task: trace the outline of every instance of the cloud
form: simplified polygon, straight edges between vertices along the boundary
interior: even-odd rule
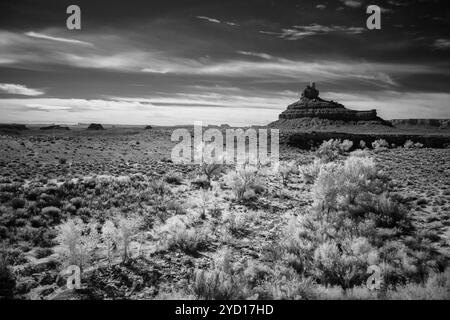
[[[259,53],[244,51],[238,51],[236,52],[242,55],[257,57],[263,59],[269,60],[273,58],[271,55],[264,53]]]
[[[434,41],[433,46],[435,49],[442,50],[446,50],[450,49],[450,39],[445,39],[441,38],[443,39],[438,39]]]
[[[30,120],[40,123],[47,122],[64,122],[68,123],[87,122],[95,122],[117,124],[146,124],[165,125],[192,124],[194,120],[212,124],[228,123],[232,125],[267,124],[277,119],[279,113],[285,109],[287,105],[298,99],[298,94],[291,91],[264,91],[250,92],[242,89],[230,88],[218,88],[218,92],[200,93],[180,93],[175,95],[163,97],[144,98],[113,97],[109,100],[66,99],[56,98],[0,99],[2,107],[2,121],[11,122],[26,122]],[[330,99],[342,103],[350,109],[361,110],[377,109],[380,116],[386,119],[405,118],[448,118],[448,102],[450,98],[450,93],[395,92],[390,89],[376,92],[345,93],[339,92],[324,92],[321,96],[325,99]]]
[[[322,4],[318,4],[317,6],[316,4],[316,8],[322,10],[326,8],[327,6]]]
[[[221,23],[221,21],[217,19],[212,18],[204,16],[197,16],[198,19],[204,20],[214,23]]]
[[[15,84],[4,83],[0,83],[0,91],[3,91],[4,93],[17,95],[34,96],[38,96],[43,94],[46,92],[41,91],[41,90],[29,88],[23,85]]]
[[[201,20],[205,20],[208,21],[212,23],[220,24],[222,23],[231,26],[236,27],[240,26],[239,24],[234,22],[228,21],[222,21],[218,19],[213,18],[205,16],[197,16],[195,17]]]
[[[97,100],[75,99],[39,99],[35,98],[29,99],[0,99],[3,114],[2,121],[28,123],[30,120],[37,123],[62,123],[95,122],[115,124],[135,124],[146,125],[150,124],[161,125],[179,125],[184,124],[191,125],[196,121],[201,121],[205,124],[217,124],[228,123],[234,125],[245,126],[251,124],[265,124],[275,119],[288,101],[282,101],[274,99],[269,101],[259,97],[240,97],[234,100],[232,104],[225,106],[217,106],[213,108],[193,104],[186,106],[181,102],[194,97],[181,97],[172,101],[161,98],[155,100],[160,101],[162,105],[150,105],[148,101],[136,99],[124,100]],[[263,106],[269,106],[269,102],[272,103],[272,108],[266,107],[261,108],[256,111],[257,105],[263,103]],[[251,103],[249,108],[241,106],[243,102]],[[208,103],[216,103],[211,98]]]
[[[75,44],[87,46],[93,46],[93,44],[88,42],[73,39],[58,37],[51,36],[39,33],[33,32],[26,32],[25,35],[29,37],[46,40],[48,40],[60,42]]]
[[[330,26],[326,26],[317,24],[313,24],[306,26],[300,26],[296,25],[291,28],[286,28],[281,30],[281,32],[272,32],[260,31],[260,33],[267,34],[276,35],[280,38],[287,40],[296,40],[304,38],[310,36],[321,35],[334,33],[355,34],[361,34],[365,29],[361,27],[341,26],[334,25]]]
[[[362,6],[362,1],[354,0],[341,0],[341,1],[345,6],[353,8],[358,8]]]

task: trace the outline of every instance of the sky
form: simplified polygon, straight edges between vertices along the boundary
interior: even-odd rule
[[[1,0],[0,5],[0,122],[33,123],[85,123],[94,122],[116,124],[165,125],[190,124],[197,120],[208,124],[259,125],[274,122],[287,105],[299,99],[299,94],[310,81],[315,81],[322,98],[337,101],[349,108],[358,110],[377,109],[380,116],[386,119],[409,118],[450,118],[450,4],[444,0],[337,0],[333,1],[309,0],[216,0],[152,1],[46,0]],[[66,26],[66,7],[76,3],[81,9],[81,30],[69,30]],[[368,30],[366,8],[370,3],[381,7],[381,30]]]

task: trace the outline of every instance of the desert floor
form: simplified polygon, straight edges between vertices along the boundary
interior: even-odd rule
[[[194,270],[209,270],[224,255],[236,265],[248,265],[249,261],[272,268],[276,255],[277,245],[282,239],[290,220],[309,211],[313,202],[312,185],[297,173],[290,173],[285,184],[277,173],[263,176],[263,190],[246,202],[236,201],[231,190],[225,186],[221,174],[212,179],[217,188],[207,194],[197,184],[202,174],[198,165],[174,165],[170,159],[170,153],[175,143],[170,141],[171,130],[166,128],[148,130],[119,128],[99,131],[72,130],[67,132],[45,132],[34,130],[15,136],[1,135],[0,172],[0,237],[16,280],[14,297],[27,299],[74,298],[119,298],[142,299],[188,297],[197,298],[194,291],[186,289],[192,285]],[[396,148],[378,151],[367,150],[378,166],[390,179],[389,192],[400,195],[414,227],[413,237],[423,237],[440,260],[447,261],[450,255],[450,149],[415,149]],[[124,264],[119,251],[107,260],[100,246],[83,269],[82,284],[87,290],[76,292],[67,291],[65,287],[67,276],[60,275],[64,265],[57,251],[57,227],[70,218],[80,218],[87,224],[93,222],[98,230],[106,220],[116,218],[121,215],[140,220],[139,229],[131,234],[129,258]],[[282,145],[280,151],[281,162],[295,161],[298,165],[312,163],[315,153]],[[151,181],[163,181],[165,186],[156,185]],[[173,228],[183,228],[180,236]]]

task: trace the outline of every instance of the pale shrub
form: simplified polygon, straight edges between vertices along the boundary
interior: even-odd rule
[[[422,148],[423,146],[423,144],[418,142],[416,143],[415,143],[412,141],[411,140],[407,140],[404,145],[404,148],[408,149],[411,148]]]
[[[344,164],[333,163],[329,163],[321,166],[315,185],[313,187],[313,197],[315,204],[330,209],[338,209],[338,204],[353,203],[359,193],[372,191],[378,171],[373,158],[351,156],[345,160]]]
[[[411,140],[407,140],[404,144],[404,148],[408,149],[413,147],[414,146],[414,142]]]
[[[303,176],[303,180],[307,183],[313,183],[317,177],[319,173],[321,167],[323,163],[321,160],[316,158],[311,164],[299,166],[299,171]]]
[[[359,150],[355,150],[350,153],[350,156],[357,157],[362,157],[362,158],[366,157],[370,157],[370,155],[368,151],[367,150],[363,150],[357,149]]]
[[[170,249],[178,248],[187,253],[192,254],[205,247],[209,240],[210,229],[209,231],[207,227],[197,227],[189,226],[189,218],[185,216],[175,216],[168,218],[165,224],[157,229],[157,234],[160,238],[160,242],[165,248]]]
[[[111,263],[113,255],[113,250],[117,245],[117,241],[118,231],[115,225],[112,221],[108,220],[103,224],[101,231],[102,231],[101,239],[107,250],[108,262]]]
[[[405,285],[399,286],[398,285],[395,289],[391,289],[387,291],[386,295],[388,299],[399,300],[450,300],[450,268],[446,268],[445,272],[439,273],[435,273],[430,275],[425,283],[421,284],[413,283],[409,283]]]
[[[232,189],[234,193],[237,200],[239,201],[243,200],[246,192],[252,189],[261,184],[259,173],[257,167],[246,165],[242,166],[238,166],[235,170],[229,172],[224,178],[225,183]]]
[[[94,259],[94,255],[99,243],[99,236],[94,224],[85,224],[79,219],[71,219],[56,228],[58,233],[56,240],[59,244],[55,250],[59,255],[65,264],[70,265],[77,265],[82,269]]]
[[[133,238],[137,233],[142,223],[141,219],[134,217],[127,217],[129,218],[121,217],[118,222],[118,234],[117,241],[122,251],[122,258],[124,263],[130,258],[129,247],[131,242]]]
[[[201,171],[207,178],[209,184],[210,184],[212,179],[215,177],[219,176],[223,171],[224,169],[224,165],[221,163],[210,163],[212,164],[203,163],[201,166]]]
[[[316,152],[316,156],[324,162],[328,162],[333,161],[339,157],[337,156],[344,154],[350,150],[353,145],[353,142],[348,140],[344,140],[344,143],[340,140],[331,139],[323,142]]]
[[[323,243],[318,246],[314,253],[314,271],[315,275],[322,283],[326,283],[332,285],[339,285],[346,289],[362,282],[367,278],[366,272],[367,266],[378,263],[378,254],[375,248],[369,242],[366,238],[362,237],[354,238],[341,240],[339,243],[333,240],[328,241]]]
[[[292,162],[283,162],[279,164],[278,169],[278,173],[282,180],[283,185],[286,186],[289,180],[289,177],[293,174],[298,173],[298,168],[295,162],[291,161]]]
[[[382,139],[379,139],[372,142],[372,148],[377,151],[385,150],[385,149],[389,148],[389,144],[386,140]]]

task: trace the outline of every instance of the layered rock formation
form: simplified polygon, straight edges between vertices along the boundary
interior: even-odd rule
[[[363,121],[365,122],[370,121],[376,122],[382,124],[388,125],[389,123],[378,117],[375,109],[366,111],[357,111],[348,109],[343,105],[333,101],[324,100],[319,97],[319,91],[315,86],[314,82],[303,90],[300,100],[288,106],[286,110],[279,115],[279,120],[274,124],[287,122],[284,120],[301,119],[303,123],[304,118],[312,118],[325,119],[335,121],[340,121],[347,122],[352,121],[356,122]]]

